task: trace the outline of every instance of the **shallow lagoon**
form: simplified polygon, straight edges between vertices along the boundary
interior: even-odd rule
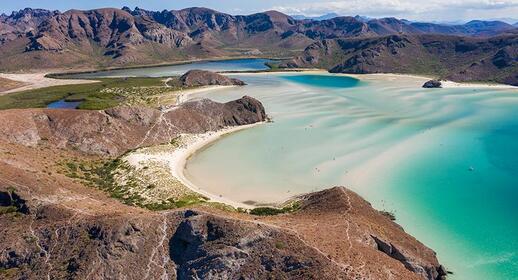
[[[210,61],[204,61],[175,65],[169,65],[140,68],[126,69],[122,69],[85,73],[67,75],[68,78],[80,79],[118,77],[157,77],[176,76],[181,75],[190,70],[195,69],[214,71],[252,71],[269,69],[264,63],[271,61],[267,59],[238,59],[234,60]]]
[[[194,183],[205,190],[237,201],[278,202],[293,195],[338,185],[345,185],[362,195],[377,208],[394,212],[398,222],[412,235],[438,252],[439,260],[455,273],[450,279],[518,279],[518,202],[518,140],[518,90],[470,88],[421,89],[420,85],[426,80],[404,77],[364,76],[361,81],[333,74],[284,74],[236,75],[248,83],[247,87],[219,90],[198,95],[222,101],[234,99],[246,94],[257,98],[263,102],[274,123],[266,124],[225,137],[192,157],[187,165],[186,174]]]

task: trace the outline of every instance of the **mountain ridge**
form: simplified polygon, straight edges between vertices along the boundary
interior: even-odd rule
[[[448,35],[430,35],[390,35],[382,37],[364,38],[343,38],[323,40],[310,45],[303,53],[292,60],[281,63],[280,67],[295,68],[303,68],[314,67],[327,69],[334,73],[352,73],[356,74],[379,73],[424,74],[460,82],[475,81],[485,81],[508,84],[518,86],[518,35],[502,36],[493,37],[488,39],[463,37]]]
[[[148,64],[155,64],[185,60],[221,57],[251,56],[274,57],[293,56],[319,40],[342,38],[366,38],[404,33],[414,35],[436,33],[470,36],[486,37],[513,32],[517,29],[505,23],[477,21],[460,26],[451,26],[428,23],[416,23],[394,18],[366,19],[355,17],[337,17],[321,20],[298,20],[277,11],[270,11],[246,15],[232,15],[201,7],[195,7],[178,10],[151,11],[139,8],[131,9],[125,6],[121,9],[107,8],[88,10],[71,10],[63,12],[28,8],[0,17],[0,49],[5,57],[0,63],[0,70],[9,71],[32,68],[40,69],[81,67],[92,69]]]

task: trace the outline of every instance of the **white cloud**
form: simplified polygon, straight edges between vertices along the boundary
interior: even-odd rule
[[[277,6],[272,8],[290,14],[304,14],[310,16],[314,16],[332,12],[344,15],[354,15],[358,14],[362,15],[379,17],[386,16],[392,16],[413,19],[442,20],[458,20],[467,19],[470,17],[493,18],[518,16],[518,0],[413,0],[350,0],[348,1],[324,1],[304,2],[297,4]]]

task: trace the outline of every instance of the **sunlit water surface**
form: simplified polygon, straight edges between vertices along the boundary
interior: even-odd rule
[[[189,179],[206,191],[242,202],[278,202],[297,194],[340,185],[347,186],[372,202],[374,207],[394,212],[398,222],[412,235],[438,252],[439,260],[455,273],[450,279],[518,279],[518,114],[518,90],[470,88],[440,89],[421,89],[422,80],[402,77],[391,79],[384,76],[370,76],[360,81],[349,77],[322,74],[318,75],[300,73],[292,74],[235,75],[250,84],[246,87],[212,91],[198,96],[225,102],[248,94],[262,101],[274,122],[239,132],[223,138],[192,157],[187,163],[186,174]]]
[[[251,71],[268,69],[265,63],[271,60],[263,59],[237,59],[235,60],[211,61],[203,61],[178,65],[172,65],[149,67],[144,68],[124,69],[85,73],[68,75],[69,78],[84,79],[88,78],[113,77],[164,77],[168,76],[181,75],[192,69],[197,69],[213,71]]]
[[[369,200],[376,208],[394,212],[398,222],[413,236],[438,252],[439,260],[455,273],[450,279],[518,279],[518,90],[470,88],[440,89],[421,89],[424,79],[378,76],[363,76],[361,80],[336,75],[297,73],[293,74],[268,74],[234,75],[250,84],[245,87],[209,91],[193,97],[226,101],[249,95],[261,100],[274,121],[225,137],[199,152],[188,161],[185,174],[202,189],[241,202],[279,202],[294,195],[338,185],[347,186]],[[225,70],[263,70],[265,60],[238,60],[221,62],[207,62],[185,65],[123,70],[85,74],[89,77],[118,76],[158,76],[179,75],[190,69]]]

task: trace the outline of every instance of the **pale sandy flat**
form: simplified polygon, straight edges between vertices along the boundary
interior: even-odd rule
[[[6,79],[18,82],[22,84],[21,86],[16,88],[10,89],[4,91],[0,90],[0,95],[27,90],[47,87],[61,85],[78,84],[93,83],[97,81],[87,80],[61,79],[56,79],[44,77],[49,73],[16,74],[8,74],[0,73],[0,78]]]

